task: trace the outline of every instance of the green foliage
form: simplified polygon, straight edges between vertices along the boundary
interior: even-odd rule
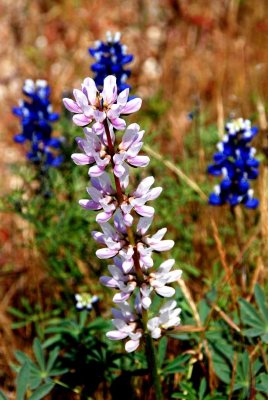
[[[264,343],[268,344],[268,308],[267,306],[264,292],[260,286],[256,284],[254,292],[255,300],[258,307],[258,310],[250,303],[243,298],[239,299],[239,302],[241,310],[241,317],[243,322],[245,326],[250,326],[250,328],[244,330],[244,335],[248,337],[259,337]]]
[[[67,393],[76,393],[84,400],[102,392],[103,399],[108,392],[113,400],[118,400],[122,392],[134,400],[148,388],[148,367],[143,348],[133,354],[126,354],[121,342],[107,341],[105,334],[111,327],[110,319],[111,292],[100,286],[98,280],[106,264],[95,257],[96,244],[89,233],[97,227],[94,212],[90,213],[78,207],[77,200],[87,195],[85,189],[88,183],[87,168],[74,167],[69,157],[76,147],[74,137],[81,134],[81,129],[72,127],[67,119],[63,119],[58,127],[66,138],[65,148],[66,158],[62,168],[49,171],[46,182],[50,195],[46,196],[36,189],[36,175],[30,167],[16,167],[16,172],[24,182],[22,188],[13,192],[6,198],[1,200],[1,208],[14,212],[26,221],[32,229],[33,238],[23,244],[27,249],[38,253],[38,261],[47,276],[48,286],[52,287],[51,295],[40,302],[37,295],[27,298],[27,292],[8,311],[14,320],[12,326],[21,335],[29,331],[38,336],[33,343],[33,358],[21,351],[15,353],[19,365],[14,365],[17,375],[17,400],[30,400],[41,399],[51,392],[68,399]],[[175,239],[176,245],[169,256],[175,258],[177,267],[183,269],[183,278],[190,287],[200,322],[200,330],[196,330],[197,320],[189,299],[176,284],[176,300],[182,310],[181,317],[184,328],[171,330],[157,344],[158,365],[166,398],[194,400],[226,400],[230,398],[244,400],[254,393],[257,400],[264,400],[268,390],[268,378],[266,361],[268,337],[268,309],[264,291],[259,285],[255,286],[254,299],[248,300],[242,297],[234,305],[230,283],[225,280],[226,275],[211,230],[207,206],[187,183],[178,178],[157,160],[153,158],[145,174],[157,176],[156,184],[165,188],[160,197],[154,204],[156,214],[153,231],[167,225],[169,238]],[[199,146],[205,150],[207,160],[211,159],[218,136],[216,126],[206,127],[202,114],[198,122],[192,124],[192,129],[185,141],[185,157],[180,159],[169,155],[164,156],[196,181],[206,194],[211,190],[211,182],[205,178],[205,170],[200,172]],[[146,139],[148,146],[161,148],[161,143],[157,139],[163,129],[165,140],[169,140],[170,132],[160,123],[168,105],[158,94],[149,100],[140,115],[141,123],[150,132]],[[219,233],[229,266],[236,257],[238,250],[233,238],[235,230],[227,209],[221,209],[217,218]],[[84,290],[96,294],[102,293],[100,309],[90,314],[86,312],[76,313],[74,306],[74,293]],[[243,258],[254,269],[259,247],[255,245]],[[145,176],[143,172],[135,169],[133,175],[133,185]],[[152,306],[152,314],[157,310],[162,299],[157,297]],[[209,386],[210,378],[214,378],[216,390],[211,390]],[[234,279],[239,280],[239,270],[234,268]],[[227,318],[216,312],[214,306],[219,307]],[[156,254],[156,265],[163,261],[160,256]],[[238,330],[228,323],[228,318],[237,326]],[[244,240],[251,238],[246,231]],[[0,400],[7,398],[0,392]],[[105,319],[98,316],[104,312]],[[246,222],[250,226],[250,217]]]
[[[44,398],[47,394],[51,392],[55,385],[54,378],[69,371],[65,368],[58,368],[59,348],[55,348],[49,353],[47,357],[45,355],[44,350],[39,339],[35,337],[33,344],[33,351],[36,362],[32,361],[32,359],[24,353],[20,351],[15,351],[15,356],[20,365],[15,365],[13,366],[17,373],[17,400],[24,400],[27,393],[27,399],[32,400],[38,400]]]

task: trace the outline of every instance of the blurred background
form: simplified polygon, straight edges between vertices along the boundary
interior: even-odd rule
[[[128,48],[128,53],[134,54],[134,62],[128,66],[133,71],[129,82],[134,92],[143,98],[146,115],[141,114],[148,132],[157,131],[158,135],[152,137],[162,154],[179,163],[189,154],[194,158],[195,154],[186,148],[187,136],[191,131],[194,123],[188,113],[198,113],[203,136],[210,135],[210,127],[214,125],[214,141],[223,134],[225,121],[231,116],[249,118],[266,128],[264,109],[267,102],[268,78],[267,70],[268,16],[267,0],[252,1],[248,0],[113,0],[56,0],[16,1],[0,0],[0,63],[1,67],[0,86],[1,115],[0,122],[0,151],[1,193],[7,193],[19,184],[19,178],[12,173],[11,164],[23,158],[23,150],[13,142],[13,135],[19,132],[19,122],[12,114],[11,109],[21,97],[21,89],[25,79],[47,79],[52,88],[51,100],[56,111],[62,112],[61,97],[74,88],[79,87],[85,76],[93,76],[89,66],[93,61],[87,49],[94,46],[95,40],[105,40],[105,31],[122,32],[122,41]],[[15,270],[0,277],[3,290],[0,303],[0,357],[4,366],[12,357],[12,347],[24,346],[23,338],[14,337],[9,328],[11,321],[5,309],[13,302],[18,289],[23,291],[29,280],[29,276]],[[29,252],[20,249],[19,242],[26,234],[21,221],[18,228],[22,236],[13,236],[15,216],[4,214],[1,220],[0,233],[0,243],[2,250],[0,257],[0,266],[17,264],[27,267]],[[204,159],[205,146],[196,146],[202,171],[198,176],[200,182],[204,181],[206,165]],[[195,240],[195,265],[202,267],[202,241],[194,234]],[[30,276],[36,277],[36,269],[32,269]],[[193,282],[193,289],[198,293],[198,287]],[[2,382],[11,382],[5,377]],[[161,111],[157,108],[161,102]]]

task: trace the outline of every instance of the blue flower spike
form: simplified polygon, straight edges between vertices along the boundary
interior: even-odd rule
[[[34,164],[45,170],[51,167],[57,167],[63,162],[63,157],[60,153],[60,148],[64,138],[52,137],[52,128],[51,124],[59,119],[59,114],[54,112],[49,99],[51,90],[49,84],[44,80],[36,80],[36,82],[27,78],[22,89],[25,99],[19,101],[19,106],[13,108],[13,114],[17,116],[20,119],[22,132],[14,136],[14,140],[18,143],[22,144],[27,143],[29,150],[26,157]]]
[[[103,82],[106,76],[111,75],[116,76],[117,82],[118,94],[122,91],[127,88],[132,88],[126,82],[129,77],[131,73],[130,69],[126,69],[125,65],[133,61],[133,54],[127,54],[127,46],[121,44],[120,40],[121,38],[121,32],[116,32],[113,36],[111,32],[106,32],[106,42],[98,41],[95,42],[95,48],[89,48],[90,55],[96,59],[95,63],[91,65],[91,70],[95,73],[94,80],[99,91],[103,90]]]
[[[208,173],[215,176],[222,176],[223,178],[220,184],[214,187],[214,192],[210,194],[209,200],[209,204],[216,206],[220,206],[228,203],[232,208],[239,204],[243,204],[247,208],[254,209],[258,207],[259,203],[258,199],[253,197],[253,189],[251,189],[249,181],[257,178],[259,173],[258,169],[259,165],[259,161],[255,158],[256,149],[250,146],[250,142],[256,135],[258,131],[257,127],[252,127],[250,121],[240,118],[231,121],[227,123],[225,128],[226,132],[222,141],[217,144],[218,151],[213,155],[214,163],[208,166]]]

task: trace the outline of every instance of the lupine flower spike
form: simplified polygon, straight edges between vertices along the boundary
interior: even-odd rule
[[[103,90],[103,82],[105,78],[109,75],[114,75],[117,80],[117,86],[118,92],[120,92],[127,88],[131,88],[126,82],[132,72],[124,66],[131,62],[134,58],[132,54],[127,54],[127,46],[121,44],[120,40],[121,36],[120,32],[116,32],[113,36],[110,32],[106,32],[106,42],[98,41],[95,44],[95,48],[89,48],[90,55],[96,59],[95,63],[91,65],[91,70],[95,73],[94,80],[99,90]]]
[[[14,140],[19,143],[23,144],[28,142],[28,146],[29,150],[27,154],[27,158],[41,169],[45,170],[50,167],[56,167],[60,165],[63,160],[63,156],[59,154],[62,141],[62,138],[52,137],[52,128],[51,124],[59,118],[58,114],[53,112],[49,98],[50,94],[50,88],[45,80],[37,80],[35,83],[32,79],[27,79],[24,84],[23,89],[23,93],[27,99],[19,101],[19,107],[13,107],[13,113],[20,118],[22,128],[22,132],[14,136]]]
[[[258,132],[257,127],[252,127],[250,121],[239,118],[226,124],[225,128],[226,132],[222,142],[219,142],[217,146],[218,150],[214,155],[214,164],[209,165],[208,169],[208,173],[217,176],[223,176],[221,183],[215,187],[214,191],[209,198],[209,204],[218,206],[228,203],[232,208],[239,204],[243,204],[247,208],[255,209],[259,203],[258,199],[254,198],[253,191],[250,187],[249,180],[257,179],[259,162],[255,157],[256,149],[249,144]]]
[[[102,84],[103,89],[99,91],[93,79],[87,77],[82,84],[82,90],[74,89],[75,100],[63,99],[66,108],[75,114],[73,118],[74,123],[84,127],[85,138],[76,138],[81,152],[72,155],[73,161],[79,165],[88,165],[91,184],[86,190],[90,198],[79,200],[80,205],[87,210],[94,210],[101,229],[92,232],[93,238],[103,247],[95,252],[98,258],[111,260],[108,268],[109,274],[100,278],[102,284],[117,291],[112,299],[117,307],[112,309],[114,329],[106,334],[112,340],[125,340],[125,348],[128,353],[134,351],[139,347],[142,340],[150,338],[157,339],[168,329],[180,324],[180,310],[173,299],[161,306],[157,315],[152,315],[151,306],[154,295],[169,299],[176,293],[171,284],[180,278],[182,270],[172,269],[176,261],[170,258],[157,267],[154,263],[153,254],[171,250],[174,245],[173,241],[164,239],[166,228],[161,229],[152,235],[148,232],[152,222],[155,210],[149,203],[160,195],[162,187],[153,187],[154,181],[153,176],[143,179],[135,189],[129,189],[129,175],[132,168],[148,166],[149,158],[139,154],[143,144],[142,140],[144,133],[136,123],[126,126],[124,115],[134,113],[141,108],[141,98],[128,99],[129,89],[124,89],[119,95],[115,76],[110,75],[105,78]],[[116,130],[124,131],[121,140]]]

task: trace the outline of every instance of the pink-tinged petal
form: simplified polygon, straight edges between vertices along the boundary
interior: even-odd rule
[[[105,165],[104,168],[102,165],[101,167],[97,165],[95,165],[89,169],[89,175],[92,177],[96,177],[101,176],[105,169]]]
[[[94,132],[96,135],[100,135],[104,133],[105,131],[104,126],[102,122],[98,122],[94,123],[92,127]]]
[[[115,129],[120,130],[124,130],[126,126],[126,122],[121,118],[113,118],[115,119],[111,119],[111,122]]]
[[[118,118],[120,116],[120,112],[121,108],[118,104],[113,104],[109,110],[107,112],[107,117],[112,120],[113,119]]]
[[[175,293],[175,289],[171,287],[166,286],[162,286],[164,287],[158,288],[155,289],[156,293],[163,297],[172,297]]]
[[[159,230],[151,237],[150,241],[155,242],[153,241],[158,241],[162,239],[167,231],[167,228],[163,228]]]
[[[99,223],[104,223],[108,221],[112,217],[113,213],[114,212],[102,212],[97,215],[96,220]]]
[[[73,119],[72,117],[74,123],[78,126],[84,126],[89,124],[92,120],[92,118],[87,117],[83,114],[77,114],[73,116]]]
[[[140,343],[139,340],[135,341],[135,340],[130,340],[126,342],[125,346],[125,350],[129,353],[134,351],[138,348]]]
[[[163,189],[162,187],[157,187],[152,189],[151,189],[148,194],[147,197],[147,201],[156,200],[154,199],[158,198],[161,193]]]
[[[67,98],[65,98],[63,99],[63,103],[65,107],[65,108],[71,112],[76,113],[82,113],[82,109],[81,108],[76,102],[71,99]]]
[[[88,100],[86,96],[81,90],[75,89],[74,89],[73,93],[76,100],[76,103],[80,106],[83,111],[84,107],[86,109],[89,107]]]
[[[129,169],[127,165],[127,164],[124,163],[125,171],[125,173],[119,178],[120,182],[121,188],[125,190],[128,186],[129,182]]]
[[[83,208],[89,210],[97,210],[101,209],[101,206],[97,203],[91,200],[84,199],[80,199],[82,200],[79,200],[79,205]]]
[[[138,124],[132,124],[128,126],[122,138],[122,142],[120,145],[120,149],[124,149],[125,150],[129,148],[138,137],[137,130],[138,132],[139,126]],[[133,128],[130,127],[133,126]]]
[[[143,205],[145,206],[134,206],[135,211],[140,215],[143,217],[147,217],[149,218],[153,216],[155,211],[153,207]]]
[[[126,226],[130,227],[131,226],[132,226],[134,218],[130,215],[132,214],[124,214],[123,216]]]
[[[93,116],[96,121],[97,122],[102,123],[106,117],[106,113],[104,111],[94,110],[94,112]],[[95,130],[95,125],[94,128]]]
[[[167,283],[171,283],[176,281],[181,278],[182,272],[181,270],[174,270],[176,271],[172,271],[168,273],[168,278]]]
[[[105,244],[104,237],[106,236],[102,233],[97,231],[92,231],[92,233],[91,233],[94,240],[98,242],[98,243]]]
[[[122,265],[122,268],[125,274],[128,274],[131,270],[132,269],[134,264],[132,259],[130,260],[124,261]]]
[[[127,153],[130,158],[133,158],[137,156],[142,147],[143,143],[144,142],[137,142],[139,143],[132,144],[130,148],[128,149]]]
[[[131,294],[132,293],[124,293],[120,292],[120,293],[115,294],[113,298],[113,302],[116,303],[120,303],[125,301],[128,300]]]
[[[102,195],[99,190],[98,190],[94,187],[92,186],[87,188],[87,192],[95,202],[99,203],[100,199],[102,199]]]
[[[92,161],[92,157],[90,157],[84,154],[80,153],[75,153],[71,155],[71,157],[75,164],[80,165],[86,165],[90,164],[96,160],[93,159]]]
[[[115,175],[120,178],[121,177],[124,175],[125,171],[125,170],[124,166],[119,164],[115,164],[114,168],[113,170]]]
[[[144,235],[146,233],[150,226],[152,222],[153,218],[148,218],[142,217],[144,218],[140,218],[140,219],[137,226],[137,232],[138,232],[142,235]]]
[[[102,284],[107,287],[117,288],[118,287],[118,283],[117,282],[114,278],[107,276],[101,276],[100,279],[99,279]]]
[[[121,114],[128,114],[133,113],[137,111],[141,108],[142,100],[140,98],[136,98],[131,100],[121,109]]]
[[[134,157],[128,157],[127,159],[128,163],[134,167],[145,167],[149,164],[150,160],[151,159],[147,156],[138,156]]]
[[[128,332],[128,333],[132,331],[134,329],[130,327],[123,319],[119,318],[120,319],[116,318],[112,320],[113,325],[119,330],[121,331]]]
[[[112,75],[108,75],[104,80],[103,89],[102,94],[101,94],[105,104],[108,105],[113,104],[115,101],[117,97],[117,92],[116,77]]]
[[[86,91],[87,97],[91,105],[95,105],[96,101],[97,88],[96,87],[95,81],[92,78],[86,77],[82,85],[82,88],[87,90]]]
[[[151,176],[142,180],[135,191],[133,193],[135,197],[140,197],[147,193],[150,188],[153,184],[155,180],[153,176]]]
[[[160,315],[172,310],[177,307],[177,303],[175,300],[171,300],[162,305],[159,311]]]
[[[96,252],[97,257],[100,259],[108,259],[114,257],[118,252],[118,250],[112,250],[108,248],[104,248],[102,249],[98,249]]]
[[[161,274],[164,273],[169,272],[171,268],[172,268],[175,263],[175,260],[173,259],[169,259],[165,261],[159,266],[159,267],[157,271],[157,273]]]
[[[153,250],[161,252],[162,251],[167,251],[171,249],[174,245],[174,241],[172,240],[164,240],[157,243],[149,246],[153,249]]]
[[[106,337],[110,339],[111,340],[120,340],[125,339],[128,335],[128,333],[123,332],[119,331],[115,330],[117,331],[111,331],[106,333]]]
[[[121,106],[125,106],[127,102],[129,94],[129,90],[128,88],[126,89],[121,92],[120,93],[117,98],[117,104],[119,104]]]

